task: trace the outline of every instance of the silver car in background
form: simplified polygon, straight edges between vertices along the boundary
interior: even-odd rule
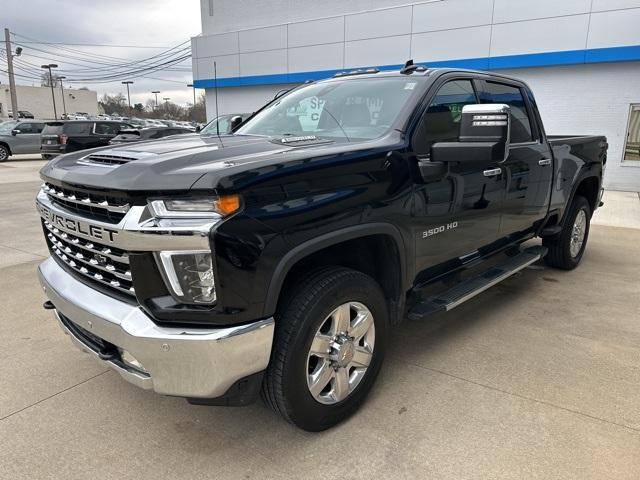
[[[11,121],[0,123],[0,162],[6,161],[11,155],[24,154],[40,154],[41,133],[44,127],[45,122],[41,120],[30,120]]]

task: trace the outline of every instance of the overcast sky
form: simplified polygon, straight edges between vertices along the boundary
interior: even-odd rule
[[[17,34],[43,42],[71,44],[99,44],[170,48],[184,42],[201,31],[199,0],[0,0],[0,27],[9,29]],[[90,59],[94,58],[107,63],[121,61],[96,57],[95,55],[114,57],[128,61],[140,60],[163,52],[163,48],[130,48],[66,45],[45,45],[28,43],[27,39],[16,36],[15,40],[23,42],[24,49],[21,60],[34,64],[54,63],[67,70],[69,78],[75,74],[77,78],[94,77],[102,73],[88,71],[85,64],[72,57]],[[147,74],[153,78],[132,78],[131,95],[132,104],[137,102],[144,103],[153,96],[150,91],[161,90],[159,97],[168,97],[180,104],[193,101],[193,91],[185,86],[192,81],[190,58],[179,66],[188,71],[160,71]],[[109,83],[86,83],[87,87],[98,92],[99,97],[104,93],[126,93],[126,88],[119,80]],[[16,73],[34,76],[34,68],[22,64],[23,71],[16,69]],[[37,80],[17,77],[17,83],[26,85],[37,84]],[[7,75],[0,71],[0,82],[7,83]],[[0,62],[0,70],[6,70],[6,64],[4,58]],[[0,48],[4,48],[4,31],[2,31]],[[80,83],[72,86],[76,88],[84,85]],[[73,51],[81,50],[85,55]],[[103,64],[102,68],[112,68]]]

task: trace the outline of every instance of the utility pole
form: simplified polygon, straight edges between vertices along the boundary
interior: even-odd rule
[[[127,93],[129,112],[129,119],[131,119],[132,115],[132,111],[131,107],[130,96],[129,85],[135,83],[132,81],[122,81],[121,83],[126,85],[127,89]]]
[[[54,113],[54,120],[57,119],[56,103],[55,102],[54,88],[52,74],[51,70],[52,68],[56,68],[59,66],[56,64],[48,64],[46,65],[41,65],[41,68],[46,69],[48,69],[49,77],[49,81],[51,89],[53,105]]]
[[[151,93],[155,94],[155,101],[156,111],[158,108],[158,94],[162,92],[159,91],[152,91]]]
[[[196,100],[196,93],[195,86],[192,84],[187,84],[187,87],[192,87],[193,89],[193,104],[192,115],[192,119],[195,123],[196,120],[195,118]]]
[[[63,107],[64,117],[66,120],[67,116],[66,105],[64,96],[63,81],[66,77],[64,76],[59,76],[58,78],[60,81],[61,92],[62,98]]]
[[[18,119],[18,107],[16,89],[13,67],[13,52],[11,44],[10,36],[10,32],[8,28],[4,28],[5,36],[6,49],[7,63],[7,68],[9,80],[11,103],[13,115],[13,119]],[[19,53],[17,50],[16,55],[19,55],[22,50],[20,49]]]

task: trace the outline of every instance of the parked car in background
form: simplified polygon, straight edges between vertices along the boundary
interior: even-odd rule
[[[129,129],[133,128],[130,124],[116,121],[100,121],[76,120],[67,122],[59,121],[47,122],[42,132],[41,141],[41,153],[43,158],[48,159],[60,154],[108,145],[110,140],[114,138],[122,129]]]
[[[241,117],[243,122],[253,114],[249,113],[235,113],[233,114],[229,114],[221,115],[213,119],[200,130],[200,135],[217,135],[218,133],[223,134],[231,133],[232,129],[231,119],[239,115]]]
[[[34,119],[34,115],[31,112],[27,111],[20,111],[19,109],[18,114],[18,118],[30,119]],[[8,114],[9,118],[13,118],[13,111],[9,109]]]
[[[40,137],[45,124],[44,120],[29,120],[17,121],[11,120],[0,124],[0,162],[5,161],[12,155],[21,154],[36,154],[40,152]]]
[[[174,135],[193,133],[193,131],[191,130],[179,127],[152,127],[148,128],[122,129],[109,143],[110,145],[137,142],[147,140],[158,139]]]

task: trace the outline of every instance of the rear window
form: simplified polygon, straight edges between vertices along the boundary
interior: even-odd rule
[[[119,132],[121,128],[125,128],[128,126],[123,124],[102,122],[97,122],[94,130],[95,134],[102,135],[115,135]]]
[[[49,134],[50,135],[58,135],[62,132],[63,128],[63,124],[61,123],[54,123],[52,124],[46,124],[42,132],[45,135]]]
[[[63,129],[64,133],[68,135],[79,134],[89,134],[91,131],[92,123],[78,122],[80,123],[71,122],[64,124]]]
[[[482,103],[506,104],[510,106],[512,115],[511,132],[511,137],[510,141],[513,143],[522,143],[532,141],[532,130],[525,102],[520,88],[492,82],[486,82],[485,90],[481,95]]]

